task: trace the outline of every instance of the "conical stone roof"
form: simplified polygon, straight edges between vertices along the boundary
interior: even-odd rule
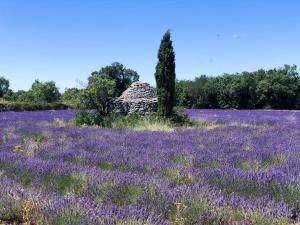
[[[133,83],[132,83],[130,87],[122,93],[122,94],[119,98],[119,99],[124,101],[125,100],[141,99],[143,98],[148,99],[157,98],[155,89],[148,84],[140,81],[138,81]]]
[[[141,82],[142,81],[138,81],[133,83],[132,83],[130,87],[122,93],[122,95],[116,99],[115,100],[113,104],[113,112],[119,114],[138,113],[144,115],[148,113],[157,111],[157,99],[156,90],[147,83]]]

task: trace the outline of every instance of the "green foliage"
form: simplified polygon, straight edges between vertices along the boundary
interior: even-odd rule
[[[37,80],[32,84],[31,90],[27,91],[20,90],[16,92],[14,92],[11,90],[7,89],[7,90],[3,97],[7,100],[11,102],[18,103],[20,102],[25,103],[29,103],[33,105],[37,105],[37,104],[41,105],[47,103],[51,103],[58,102],[60,99],[60,94],[58,90],[58,89],[53,81],[47,82],[41,82]],[[27,110],[25,106],[23,110]]]
[[[76,88],[67,88],[61,96],[61,100],[69,105],[79,106],[78,105],[80,104],[79,99],[80,101],[80,96],[83,90]]]
[[[273,198],[277,201],[284,201],[288,203],[289,205],[290,206],[298,210],[300,210],[300,188],[299,186],[295,186],[291,184],[286,185],[288,186],[283,186],[279,189],[274,189],[273,196]]]
[[[77,224],[81,224],[82,223],[81,219],[82,220],[83,215],[81,215],[81,210],[79,209],[77,210],[66,210],[61,214],[56,216],[55,215],[53,219],[49,219],[48,224],[59,225]]]
[[[9,111],[29,111],[48,110],[58,110],[67,109],[70,108],[66,105],[59,102],[50,103],[40,102],[0,102],[0,112]]]
[[[73,119],[73,123],[76,125],[88,125],[92,126],[94,125],[103,127],[116,128],[128,128],[138,130],[160,130],[169,131],[179,127],[186,127],[199,126],[199,124],[191,120],[184,114],[178,110],[173,113],[173,116],[170,118],[168,118],[161,116],[157,113],[153,113],[143,116],[138,114],[118,115],[113,114],[103,115],[96,111],[82,111],[76,114]]]
[[[73,119],[73,123],[76,125],[101,125],[102,123],[102,115],[101,117],[100,113],[92,111],[81,111],[75,115]]]
[[[172,124],[178,127],[186,126],[184,127],[196,126],[200,124],[195,123],[197,122],[192,120],[183,112],[183,108],[175,108],[174,112],[173,112],[172,116],[169,120],[170,120]],[[167,120],[169,119],[165,118],[165,120]]]
[[[153,130],[172,130],[176,128],[176,127],[187,126],[191,126],[195,125],[191,120],[184,115],[177,112],[175,112],[172,118],[168,118],[161,116],[157,113],[152,113],[145,116],[137,115],[139,114],[117,115],[112,115],[112,114],[108,116],[103,119],[103,126],[108,127],[122,127],[135,129],[140,130],[146,129]]]
[[[98,71],[93,72],[89,78],[88,80],[90,85],[90,83],[96,78],[94,77],[100,77],[104,76],[114,81],[115,83],[115,87],[113,95],[115,97],[117,97],[121,95],[123,91],[124,91],[129,87],[132,82],[139,80],[139,76],[137,72],[131,69],[126,68],[121,64],[117,62],[115,62],[110,65],[102,68]]]
[[[1,76],[0,77],[0,98],[2,98],[9,90],[9,85],[10,85],[8,80]]]
[[[178,163],[183,164],[187,166],[191,166],[193,163],[192,157],[189,155],[181,154],[177,154],[179,155],[174,155],[172,158],[171,156],[171,160],[175,162],[176,163]]]
[[[126,184],[115,187],[112,190],[111,188],[111,193],[107,196],[109,200],[110,201],[114,204],[121,206],[137,203],[136,202],[138,198],[138,197],[142,196],[146,190],[146,188],[140,185],[129,184]]]
[[[14,92],[10,89],[8,89],[6,93],[3,95],[3,99],[8,101],[12,100],[12,98],[14,94]]]
[[[6,99],[13,102],[34,102],[34,98],[33,93],[30,89],[29,91],[19,90],[19,91],[11,93],[8,97],[8,95],[6,95]]]
[[[289,108],[295,106],[299,102],[300,81],[298,73],[296,71],[296,66],[291,66],[285,65],[283,68],[270,70],[264,74],[264,79],[258,82],[256,90],[257,95],[259,99],[258,101],[260,106],[269,105],[273,108]]]
[[[116,85],[115,81],[111,79],[106,76],[99,74],[100,75],[96,75],[89,77],[89,80],[87,88],[83,90],[80,97],[80,101],[81,103],[80,108],[91,109],[95,109],[102,115],[106,115],[108,112],[108,108],[114,94],[115,89]]]
[[[47,82],[41,82],[37,80],[32,84],[31,90],[33,97],[34,101],[45,102],[54,102],[59,100],[60,96],[60,94],[57,87],[56,88],[55,82],[51,81]]]
[[[126,69],[122,64],[116,62],[109,66],[104,67],[99,70],[92,73],[88,79],[88,83],[87,87],[83,90],[74,90],[76,89],[69,90],[62,96],[69,101],[75,101],[76,105],[81,109],[95,109],[102,115],[107,115],[109,111],[109,106],[113,98],[119,96],[123,91],[127,89],[132,82],[138,80],[139,76],[135,71],[130,69]],[[71,94],[74,98],[68,95]]]
[[[68,175],[63,175],[59,176],[54,180],[53,181],[54,184],[60,193],[60,194],[65,195],[72,192],[78,195],[82,194],[85,191],[86,187],[86,178],[84,175],[77,173],[74,172]]]
[[[103,121],[102,125],[105,127],[111,127],[109,128],[118,127],[125,127],[132,128],[133,125],[138,123],[138,121],[140,118],[141,117],[137,114],[129,114],[125,116],[119,115],[111,114],[107,116],[103,119]]]
[[[37,104],[41,105],[47,103],[51,103],[58,102],[60,99],[60,94],[58,90],[58,89],[53,81],[45,82],[41,82],[37,80],[32,84],[32,85],[31,89],[27,91],[21,90],[14,92],[13,91],[8,89],[4,96],[3,97],[7,100],[11,102],[18,103],[20,102],[25,103],[29,103],[33,105],[37,105]],[[26,107],[23,108],[26,110]]]
[[[171,182],[182,185],[186,185],[191,183],[193,178],[191,174],[187,173],[175,168],[168,168],[170,169],[166,169],[163,173],[163,176],[167,177]]]
[[[171,35],[168,30],[164,35],[161,41],[160,47],[158,53],[158,62],[156,66],[156,71],[155,75],[157,92],[158,98],[158,112],[162,115],[167,117],[171,117],[173,113],[173,107],[175,103],[175,80],[176,76],[175,71],[175,54],[173,48],[171,39]]]
[[[181,106],[191,107],[193,103],[192,95],[191,94],[191,86],[193,82],[189,80],[176,80],[175,85],[176,101],[176,105]]]
[[[107,160],[105,160],[99,163],[99,167],[103,170],[111,170],[113,166],[112,167],[112,163]]]
[[[285,66],[277,69],[267,70],[260,70],[253,72],[245,72],[233,74],[223,74],[222,76],[214,77],[201,76],[192,81],[176,81],[176,102],[177,106],[200,108],[224,108],[253,109],[257,108],[278,109],[298,109],[300,106],[300,77],[297,71],[297,67],[286,65]]]

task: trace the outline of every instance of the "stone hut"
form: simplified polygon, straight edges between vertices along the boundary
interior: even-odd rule
[[[147,83],[141,82],[142,81],[138,81],[133,83],[132,83],[130,87],[126,90],[123,92],[121,96],[114,100],[113,107],[113,112],[117,114],[121,114],[136,113],[143,115],[144,115],[148,113],[157,111],[157,99],[156,90]]]

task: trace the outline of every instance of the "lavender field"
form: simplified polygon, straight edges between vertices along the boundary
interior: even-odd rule
[[[291,224],[296,223],[300,209],[300,112],[291,111],[187,110],[187,114],[192,118],[199,121],[206,121],[206,126],[202,128],[182,128],[167,132],[159,131],[135,131],[123,128],[118,129],[79,127],[69,125],[63,121],[69,121],[76,111],[9,112],[0,113],[0,219],[3,223],[24,222],[31,224],[55,224],[59,225],[76,224],[126,224],[130,225],[143,224],[189,224]]]

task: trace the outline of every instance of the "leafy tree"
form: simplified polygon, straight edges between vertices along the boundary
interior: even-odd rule
[[[79,98],[82,91],[81,89],[75,88],[68,88],[66,89],[65,90],[63,94],[62,92],[61,98],[63,101],[68,102],[72,104],[78,104]]]
[[[188,80],[176,80],[175,85],[176,100],[176,104],[177,106],[181,106],[192,107],[193,105],[193,103],[191,93],[191,89],[192,81]]]
[[[246,109],[263,108],[286,109],[291,109],[300,108],[300,78],[296,66],[283,65],[285,66],[277,69],[265,70],[262,69],[254,72],[245,72],[233,74],[226,74],[216,77],[208,77],[203,75],[191,81],[184,81],[185,83],[189,83],[188,91],[185,89],[176,87],[176,96],[186,99],[188,95],[189,102],[183,101],[176,103],[182,106],[201,108],[235,108]],[[182,83],[182,81],[177,81],[177,83]]]
[[[224,108],[239,108],[240,96],[240,78],[241,77],[236,74],[224,74],[223,76],[219,77],[216,78],[216,80],[215,85],[216,83],[217,96],[219,107]]]
[[[256,72],[252,73],[247,72],[243,72],[240,76],[240,91],[239,96],[240,94],[239,101],[239,108],[247,108],[251,109],[256,108],[258,101],[258,99],[256,93],[256,89],[258,81],[258,77],[256,74]]]
[[[132,82],[139,80],[139,76],[137,72],[131,69],[126,68],[121,64],[117,62],[115,62],[110,65],[102,68],[98,71],[93,72],[89,78],[89,79],[93,79],[93,77],[100,76],[106,76],[111,79],[115,81],[115,87],[114,96],[117,97],[121,95],[123,91],[124,91],[130,86]]]
[[[192,82],[190,92],[191,95],[193,100],[193,107],[200,108],[216,108],[218,107],[217,98],[217,91],[214,87],[214,79],[210,78],[205,75],[201,75],[200,77],[196,77],[194,81]]]
[[[3,96],[2,95],[3,99],[4,99],[8,101],[12,101],[14,93],[13,90],[10,89],[9,88]]]
[[[34,100],[34,96],[32,91],[30,90],[28,91],[20,90],[16,92],[15,92],[13,96],[13,99],[17,102],[33,102]]]
[[[116,84],[115,80],[111,79],[104,75],[100,76],[94,76],[92,75],[89,79],[88,85],[86,89],[83,90],[81,95],[80,96],[81,108],[90,109],[96,109],[101,115],[105,115],[108,114],[108,109],[110,102],[113,98],[116,85]]]
[[[37,80],[35,80],[35,81],[32,85],[31,89],[33,97],[35,101],[48,102],[54,102],[59,100],[60,96],[60,94],[57,87],[56,88],[55,82],[51,81],[47,82],[41,82]]]
[[[299,98],[300,80],[297,71],[296,66],[290,66],[286,65],[282,68],[270,70],[265,72],[265,76],[258,84],[256,90],[259,100],[259,105],[263,107],[267,106],[266,107],[278,109],[288,109],[295,108]]]
[[[5,79],[4,77],[0,77],[0,98],[1,98],[8,92],[10,84],[9,85],[9,80]]]
[[[160,47],[158,53],[158,62],[156,66],[156,73],[155,73],[157,93],[158,97],[158,112],[162,115],[167,117],[171,117],[173,113],[173,107],[175,103],[175,81],[176,77],[175,70],[175,55],[171,39],[171,35],[168,30],[164,35],[161,41]]]

